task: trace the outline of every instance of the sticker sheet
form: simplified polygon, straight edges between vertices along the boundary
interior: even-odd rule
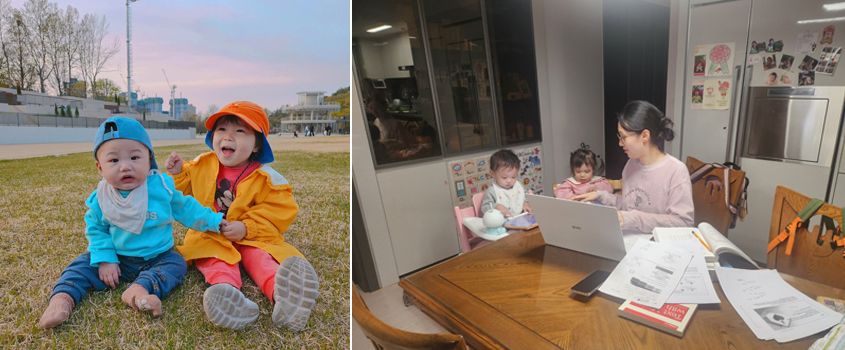
[[[490,187],[494,181],[493,177],[490,173],[489,162],[490,156],[496,151],[492,151],[488,154],[451,161],[447,163],[449,175],[453,204],[464,209],[473,205],[472,198],[475,194],[482,193]],[[520,168],[518,172],[518,181],[535,194],[543,194],[542,175],[542,168],[539,145],[534,147],[511,149],[520,159]]]
[[[819,62],[815,68],[815,72],[818,74],[831,75],[835,72],[836,67],[839,63],[841,52],[841,47],[824,46],[820,57]]]

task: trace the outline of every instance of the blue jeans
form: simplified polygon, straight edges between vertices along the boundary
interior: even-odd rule
[[[183,282],[186,275],[187,265],[183,257],[174,250],[170,249],[150,260],[144,260],[144,258],[118,255],[120,273],[119,282],[132,281],[144,287],[148,292],[163,300],[174,288]],[[73,261],[62,273],[60,278],[54,287],[51,297],[58,293],[68,293],[77,305],[87,293],[89,288],[99,291],[106,289],[107,285],[99,279],[98,267],[90,266],[90,252],[86,252]]]

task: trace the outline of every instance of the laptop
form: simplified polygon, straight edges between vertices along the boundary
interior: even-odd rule
[[[544,239],[547,244],[577,251],[613,260],[619,261],[626,255],[626,241],[623,237],[622,230],[619,224],[617,209],[613,207],[560,199],[550,197],[528,194],[525,199],[531,204],[532,210]]]

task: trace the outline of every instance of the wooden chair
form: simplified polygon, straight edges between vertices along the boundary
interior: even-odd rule
[[[833,231],[826,232],[823,244],[818,246],[817,240],[821,232],[821,226],[808,227],[809,219],[796,230],[791,256],[786,254],[787,241],[782,242],[767,255],[767,267],[791,275],[845,290],[845,258],[841,247],[833,248],[830,243]],[[781,233],[784,229],[812,199],[785,187],[777,186],[773,209],[768,243]],[[824,203],[812,217],[819,221],[817,217],[822,215],[832,218],[840,228],[842,224],[842,209],[829,204]],[[832,227],[825,230],[833,230]]]
[[[460,335],[450,334],[423,334],[404,331],[387,325],[371,313],[364,301],[357,292],[356,287],[352,285],[352,315],[376,350],[410,350],[414,349],[427,350],[466,350],[467,348],[464,338]]]
[[[706,222],[727,237],[733,217],[726,200],[726,193],[729,189],[731,203],[738,203],[742,194],[742,187],[746,172],[739,170],[729,170],[730,183],[726,186],[724,169],[714,168],[702,176],[699,180],[692,183],[692,195],[695,212],[694,219],[695,226],[702,222]],[[703,165],[707,164],[693,157],[687,157],[686,165],[691,175]]]

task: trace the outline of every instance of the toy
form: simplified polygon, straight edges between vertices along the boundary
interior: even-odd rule
[[[485,212],[482,221],[484,225],[487,229],[487,234],[494,235],[504,234],[507,230],[502,225],[507,221],[504,216],[498,209],[492,209]]]

